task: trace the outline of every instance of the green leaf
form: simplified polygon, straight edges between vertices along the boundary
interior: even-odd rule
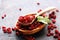
[[[41,23],[47,24],[51,22],[48,18],[49,17],[46,17],[38,16],[37,19],[38,22],[43,22]]]
[[[42,16],[38,16],[37,19],[40,20],[44,18]]]

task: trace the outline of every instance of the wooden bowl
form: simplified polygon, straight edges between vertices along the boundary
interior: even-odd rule
[[[16,28],[25,35],[29,35],[34,34],[38,32],[44,28],[45,26],[45,24],[39,26],[35,29],[31,30],[25,30],[19,29],[17,26]]]
[[[24,35],[31,35],[31,34],[34,34],[40,31],[45,27],[45,24],[40,25],[38,27],[32,30],[22,30],[22,29],[20,29],[16,26],[17,29],[18,29],[18,31],[22,32],[22,34],[24,34]],[[33,14],[29,14],[29,15],[33,15]],[[35,14],[34,15],[35,15]]]

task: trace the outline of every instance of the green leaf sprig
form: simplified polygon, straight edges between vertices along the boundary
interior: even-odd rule
[[[45,17],[41,16],[37,16],[37,21],[39,22],[43,22],[41,23],[47,24],[51,22],[50,18],[49,20],[47,16]]]

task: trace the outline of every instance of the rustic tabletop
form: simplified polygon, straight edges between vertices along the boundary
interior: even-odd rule
[[[15,27],[16,22],[19,16],[22,15],[30,13],[32,13],[36,12],[40,9],[42,9],[42,10],[48,7],[54,6],[58,8],[59,10],[60,8],[60,0],[0,0],[0,36],[0,40],[24,40],[22,37],[22,36],[17,37],[15,34],[15,32],[12,32],[12,34],[3,33],[3,32],[1,28],[3,25],[7,27],[7,28],[9,27],[13,28],[11,27]],[[35,40],[57,40],[55,39],[51,36],[52,37],[47,37],[46,35],[47,31],[46,26],[43,30],[35,35],[33,36],[37,39]],[[57,20],[56,25],[59,27],[56,29],[60,30],[60,20],[59,22],[60,18],[60,13],[56,13],[57,17],[56,22]],[[6,14],[6,16],[3,20],[1,17],[3,14]],[[19,10],[21,7],[21,11]]]

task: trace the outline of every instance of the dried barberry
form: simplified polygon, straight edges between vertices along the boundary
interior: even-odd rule
[[[7,28],[7,33],[10,34],[12,33],[12,29],[11,28]]]
[[[39,1],[37,4],[38,5],[40,5]]]
[[[4,19],[4,16],[2,16],[2,19]]]
[[[55,30],[55,34],[59,34],[59,31],[57,30]]]

